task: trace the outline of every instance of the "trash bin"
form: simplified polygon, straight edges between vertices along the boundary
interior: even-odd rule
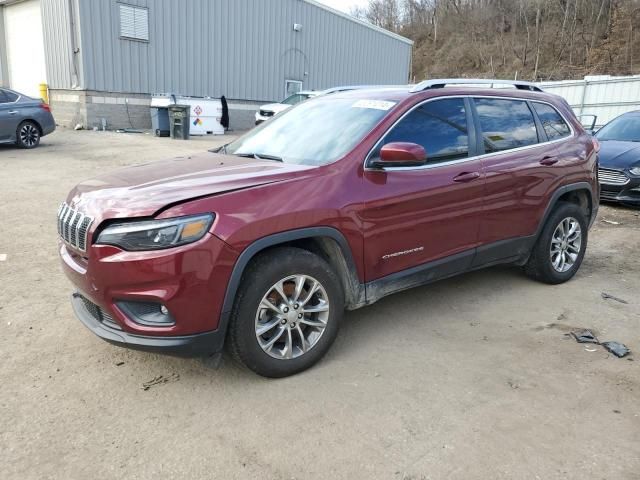
[[[160,137],[168,137],[170,134],[170,129],[169,120],[168,109],[163,107],[151,107],[151,115],[152,129],[155,136]]]
[[[159,137],[166,137],[170,136],[170,126],[169,121],[168,106],[173,103],[168,95],[154,95],[151,101],[150,110],[153,134]]]
[[[171,138],[187,140],[189,139],[189,133],[190,105],[170,105],[168,108],[169,112],[170,134]]]

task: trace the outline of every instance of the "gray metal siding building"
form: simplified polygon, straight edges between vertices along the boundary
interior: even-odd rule
[[[113,127],[133,126],[138,128],[149,127],[148,103],[150,94],[168,92],[185,95],[218,97],[225,95],[230,103],[231,128],[248,128],[258,104],[281,100],[285,95],[285,81],[306,90],[317,90],[341,85],[364,84],[406,84],[409,78],[412,44],[410,40],[360,21],[310,0],[24,0],[28,2],[40,2],[47,78],[53,109],[60,121],[69,124],[77,122],[90,126],[100,124],[102,117]]]

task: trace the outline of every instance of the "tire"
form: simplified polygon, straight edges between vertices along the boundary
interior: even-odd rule
[[[588,223],[583,209],[577,205],[570,203],[560,202],[549,217],[532,251],[529,259],[525,267],[526,274],[532,278],[548,284],[559,284],[570,280],[576,273],[580,267],[586,251],[588,236]],[[572,229],[577,224],[580,229],[571,234]],[[567,230],[567,236],[562,235]],[[576,239],[579,239],[579,245],[577,245]]]
[[[339,279],[326,262],[316,255],[303,249],[286,247],[273,249],[255,258],[246,269],[234,303],[227,344],[234,358],[259,375],[274,378],[289,376],[307,369],[319,361],[329,349],[337,335],[344,308],[344,296]],[[287,298],[286,303],[276,287],[276,283]]]
[[[35,148],[39,145],[41,136],[39,127],[34,121],[23,121],[18,127],[16,133],[16,142],[19,147],[25,149],[30,149]]]

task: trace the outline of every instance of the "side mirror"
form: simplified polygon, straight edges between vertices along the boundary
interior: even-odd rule
[[[404,142],[392,142],[383,146],[380,152],[380,157],[372,165],[376,167],[403,167],[420,166],[426,164],[427,156],[425,150],[422,146],[414,143]]]

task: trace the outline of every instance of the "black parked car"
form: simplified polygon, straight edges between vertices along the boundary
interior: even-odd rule
[[[599,154],[599,180],[601,188],[601,196],[602,200],[614,201],[630,205],[640,206],[640,111],[634,111],[619,116],[600,129],[595,135],[601,146]]]
[[[0,143],[14,143],[23,148],[34,148],[38,146],[41,137],[54,131],[56,126],[48,104],[39,99],[35,99],[9,89],[0,88]]]

